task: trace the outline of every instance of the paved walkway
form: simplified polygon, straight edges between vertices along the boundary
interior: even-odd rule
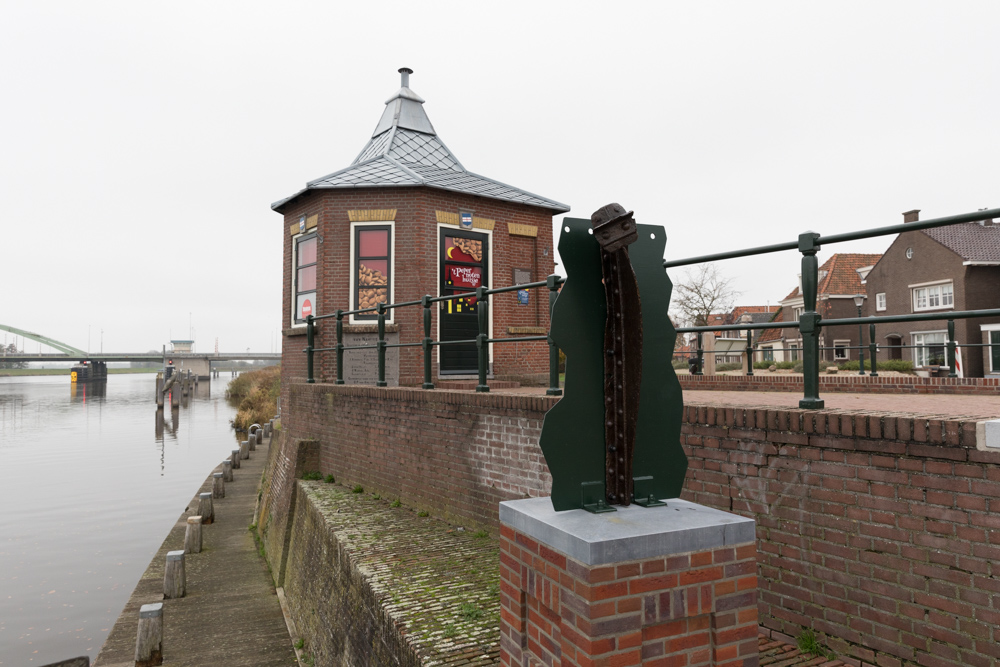
[[[185,555],[187,597],[179,599],[163,600],[163,574],[166,551],[183,549],[186,518],[198,512],[197,494],[169,534],[140,581],[95,661],[95,667],[133,667],[140,605],[163,601],[163,650],[164,665],[206,666],[235,665],[246,667],[288,665],[297,664],[295,652],[267,566],[259,556],[249,526],[253,519],[258,487],[267,458],[268,444],[258,446],[234,473],[234,481],[226,485],[226,498],[214,500],[215,523],[203,527],[203,552]],[[210,474],[198,492],[212,491],[212,478]]]

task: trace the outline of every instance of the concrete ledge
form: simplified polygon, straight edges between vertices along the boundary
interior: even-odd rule
[[[646,508],[634,505],[619,508],[614,513],[592,514],[582,510],[555,512],[549,497],[500,502],[500,521],[516,530],[558,550],[587,565],[593,565],[643,559],[711,549],[723,546],[755,542],[755,521],[679,499],[672,499],[663,507]]]
[[[976,438],[977,450],[982,451],[1000,451],[1000,419],[981,421],[976,423]]]

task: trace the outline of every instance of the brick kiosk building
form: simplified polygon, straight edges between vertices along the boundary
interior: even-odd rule
[[[409,69],[402,68],[402,87],[390,98],[370,140],[350,166],[308,183],[304,189],[272,205],[284,218],[283,289],[283,386],[305,377],[305,316],[417,300],[424,296],[470,291],[480,284],[490,288],[541,280],[553,272],[553,215],[568,212],[569,206],[467,171],[437,135],[423,108],[424,101],[408,87]],[[515,292],[493,296],[489,305],[491,338],[546,334],[549,322],[547,293],[532,289],[526,304]],[[543,342],[491,344],[490,376],[499,379],[542,380],[548,369],[548,350]],[[439,303],[432,314],[432,337],[436,340],[468,340],[478,333],[475,299]],[[475,344],[436,347],[432,364],[434,381],[472,377],[476,372]],[[386,376],[390,384],[419,385],[423,379],[422,350],[418,347],[390,349]],[[423,308],[411,307],[390,311],[387,324],[389,342],[416,343],[423,339]],[[374,350],[345,351],[346,382],[374,383]],[[375,314],[345,317],[345,345],[367,344],[375,340]],[[335,380],[335,352],[317,353],[313,371],[318,382]],[[336,345],[335,320],[318,322],[315,347],[326,348]]]

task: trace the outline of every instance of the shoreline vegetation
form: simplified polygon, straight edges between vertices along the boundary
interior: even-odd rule
[[[256,370],[243,372],[227,385],[226,397],[237,407],[237,412],[231,423],[236,431],[246,431],[253,423],[262,424],[277,413],[277,399],[280,393],[280,366],[271,366]]]
[[[0,369],[0,377],[11,376],[29,376],[70,375],[72,369],[68,367],[67,368],[49,369],[35,369],[31,368],[23,369]],[[155,373],[160,372],[163,368],[108,368],[108,374],[122,374]]]

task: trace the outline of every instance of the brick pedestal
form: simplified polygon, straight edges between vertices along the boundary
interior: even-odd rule
[[[665,508],[619,507],[617,512],[597,515],[578,510],[555,513],[548,498],[533,498],[501,503],[501,660],[506,666],[632,665],[756,667],[758,660],[757,576],[754,521],[681,500],[670,500]]]

